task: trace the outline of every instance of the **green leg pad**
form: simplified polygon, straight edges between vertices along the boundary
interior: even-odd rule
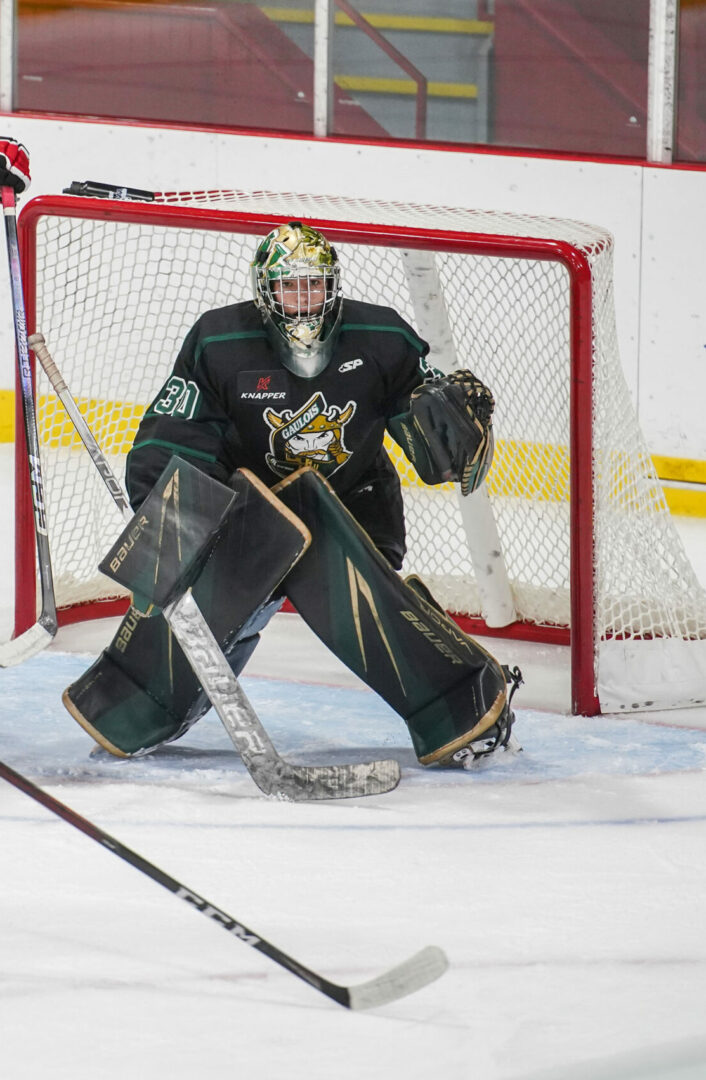
[[[150,695],[104,653],[76,682],[65,691],[62,699],[67,709],[82,727],[103,747],[117,756],[126,757],[140,754],[159,744],[175,738],[184,721]]]
[[[465,633],[419,589],[411,588],[394,572],[325,481],[313,469],[303,469],[274,488],[279,497],[310,529],[313,543],[285,580],[287,595],[314,632],[355,673],[390,704],[407,722],[417,756],[423,764],[446,763],[452,754],[491,728],[508,704],[505,675],[496,659]]]
[[[131,665],[137,677],[132,677],[129,669],[114,662],[108,648],[79,679],[66,689],[62,697],[65,707],[83,728],[104,748],[117,756],[128,757],[146,753],[158,746],[179,738],[209,709],[210,704],[176,642],[171,641],[176,654],[172,661],[169,674],[178,676],[174,682],[167,677],[161,680],[159,667],[155,668],[150,679],[146,680],[139,664]],[[146,633],[141,634],[135,651],[146,656],[145,650],[158,649],[166,644],[171,632],[160,617],[145,620]],[[255,649],[260,635],[256,634],[232,643],[225,653],[235,674],[240,673]],[[270,614],[280,606],[278,601],[267,609]]]
[[[133,606],[123,619],[112,642],[90,669],[66,690],[63,700],[68,710],[98,742],[113,753],[124,756],[142,753],[182,735],[209,707],[209,703],[191,667],[161,613],[146,614]],[[258,633],[281,604],[281,599],[268,600],[309,543],[308,530],[255,478],[243,472],[236,474],[239,497],[219,527],[218,534],[194,584],[193,595],[236,674],[240,672],[257,644]],[[180,504],[180,520],[188,526],[189,507]]]
[[[450,763],[454,753],[478,739],[494,725],[502,714],[507,702],[507,688],[503,673],[494,665],[488,664],[478,673],[466,679],[413,714],[405,717],[415,751],[421,763],[425,765]]]

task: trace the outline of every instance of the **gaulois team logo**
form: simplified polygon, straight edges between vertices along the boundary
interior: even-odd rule
[[[297,412],[287,409],[279,413],[271,409],[264,410],[263,416],[270,429],[270,453],[265,456],[269,468],[279,476],[285,476],[299,468],[310,465],[325,476],[329,476],[348,460],[351,455],[344,444],[344,429],[356,411],[356,403],[350,400],[343,409],[334,405],[328,406],[324,395],[317,391]]]

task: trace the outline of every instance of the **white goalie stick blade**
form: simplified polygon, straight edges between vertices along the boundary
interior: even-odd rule
[[[360,797],[385,793],[396,787],[400,778],[399,762],[390,759],[359,764],[320,766],[298,766],[287,763],[277,752],[229,665],[196,602],[190,590],[164,610],[164,616],[168,623],[254,781],[263,793],[288,801],[305,801],[323,799]]]
[[[50,644],[54,638],[57,631],[56,622],[50,622],[49,628],[45,627],[40,620],[16,638],[0,645],[0,667],[5,668],[20,664],[40,652]]]
[[[448,960],[443,950],[436,946],[427,946],[404,962],[374,979],[348,988],[348,1007],[353,1010],[363,1010],[382,1006],[417,991],[440,977],[448,969]]]

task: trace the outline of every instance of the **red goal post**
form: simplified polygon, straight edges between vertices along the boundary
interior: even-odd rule
[[[622,687],[626,647],[612,658],[610,642],[700,641],[706,637],[706,603],[677,538],[632,409],[617,354],[612,295],[612,239],[603,229],[557,219],[289,194],[214,192],[167,195],[152,203],[64,196],[36,198],[25,205],[19,221],[29,332],[40,331],[102,447],[120,475],[142,411],[163,383],[186,331],[203,310],[249,297],[248,267],[257,239],[283,220],[301,219],[322,230],[339,251],[345,294],[395,307],[431,342],[431,362],[443,370],[468,366],[492,387],[496,400],[496,458],[481,501],[462,501],[451,485],[425,490],[398,449],[390,446],[403,480],[410,548],[404,571],[420,573],[465,630],[571,645],[572,711],[589,715],[604,709],[600,670],[608,670],[608,708],[653,705],[652,692],[638,696],[653,654]],[[37,409],[60,623],[114,613],[127,603],[94,569],[121,525],[59,403],[38,372]],[[34,550],[22,425],[17,425],[16,633],[36,618]],[[506,584],[510,615],[490,618],[487,577]],[[483,551],[503,555],[488,576]],[[626,563],[634,565],[637,584],[623,580]],[[491,532],[477,536],[477,522],[488,518]]]

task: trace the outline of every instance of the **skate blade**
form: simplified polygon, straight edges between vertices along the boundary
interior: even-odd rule
[[[511,734],[506,745],[489,752],[483,749],[482,739],[475,744],[478,748],[474,753],[473,744],[465,749],[466,753],[459,751],[455,758],[455,764],[468,771],[475,771],[490,767],[507,754],[513,757],[519,754],[523,748],[516,736]]]

